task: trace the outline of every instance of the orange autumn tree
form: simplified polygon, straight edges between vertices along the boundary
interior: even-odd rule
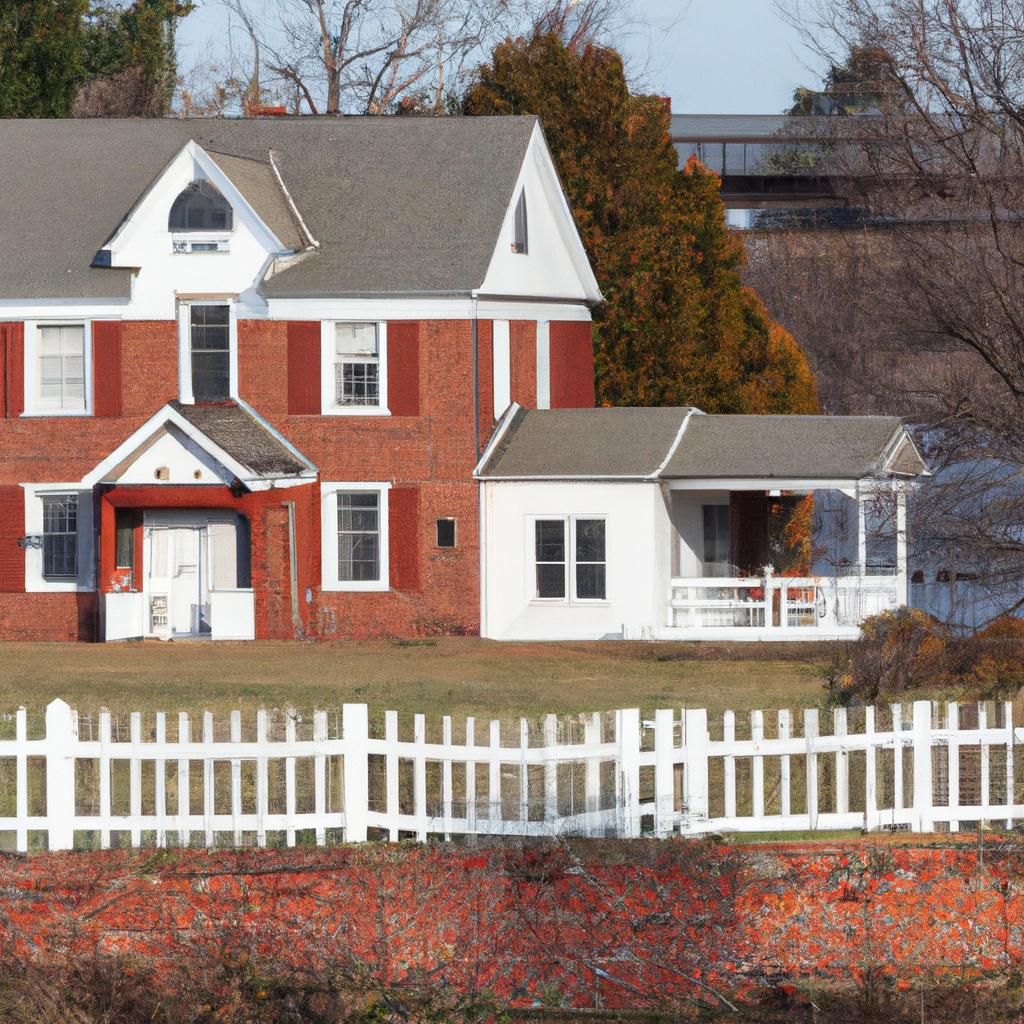
[[[815,413],[819,410],[812,372],[794,339],[771,319],[755,293],[743,287],[739,273],[746,257],[741,239],[726,226],[719,179],[694,159],[680,172],[670,137],[668,112],[660,98],[631,94],[618,52],[593,44],[569,48],[555,32],[504,41],[494,50],[491,62],[480,67],[462,102],[465,115],[539,114],[585,246],[606,301],[595,315],[595,359],[599,402],[608,405],[693,405],[711,413]]]

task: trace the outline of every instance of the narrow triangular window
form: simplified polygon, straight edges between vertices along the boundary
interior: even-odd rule
[[[528,254],[528,228],[525,188],[520,194],[515,210],[514,221],[514,237],[512,247],[513,252],[519,254]]]

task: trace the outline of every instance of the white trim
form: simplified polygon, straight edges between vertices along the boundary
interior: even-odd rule
[[[511,403],[511,353],[510,320],[500,319],[492,322],[492,391],[493,411],[495,416],[500,416]]]
[[[388,493],[392,485],[388,482],[332,482],[321,482],[321,590],[325,592],[385,592],[390,590],[389,511]],[[375,581],[342,581],[337,579],[337,493],[356,492],[379,492],[379,532],[380,579]]]
[[[391,416],[388,406],[388,363],[387,320],[347,319],[321,320],[321,356],[320,369],[321,391],[321,416]],[[379,403],[375,406],[345,406],[336,404],[335,349],[335,330],[338,323],[373,323],[377,329]]]
[[[258,308],[251,309],[252,318],[278,320],[322,320],[329,319],[345,321],[374,320],[469,320],[473,318],[472,298],[468,292],[463,294],[410,296],[394,295],[304,298],[267,297],[265,310]],[[544,320],[590,322],[592,318],[588,305],[579,300],[558,302],[511,297],[504,299],[490,297],[479,299],[479,319]],[[249,319],[250,307],[242,306],[242,310]]]
[[[35,320],[65,319],[80,320],[116,320],[122,318],[131,302],[130,298],[99,298],[94,300],[78,298],[64,299],[55,298],[47,299],[5,299],[0,302],[0,320],[28,321]]]
[[[192,306],[226,306],[229,311],[229,399],[238,400],[238,348],[237,311],[233,297],[226,297],[219,295],[207,297],[192,295],[186,297],[180,296],[176,299],[177,309],[179,385],[179,399],[182,403],[191,405],[195,403],[192,385],[191,334],[190,310]]]
[[[275,159],[274,150],[268,150],[269,162],[278,183],[287,201],[290,208],[311,248],[315,249],[320,247],[320,242],[313,236],[293,199],[291,194],[284,182]]]
[[[798,478],[754,477],[742,478],[719,478],[709,477],[684,479],[664,478],[660,480],[671,490],[788,490],[795,491],[838,490],[853,495],[857,487],[862,481],[856,478],[820,479]]]
[[[691,418],[695,413],[703,415],[700,410],[688,409],[670,446],[663,460],[651,475],[650,479],[654,480],[659,479],[661,474],[665,469],[678,449],[684,434]]]
[[[77,580],[46,580],[43,576],[43,553],[41,549],[29,549],[25,550],[25,593],[66,593],[91,592],[96,590],[95,567],[95,542],[92,488],[84,489],[82,483],[62,483],[21,484],[24,491],[24,535],[41,535],[43,531],[43,514],[42,495],[75,493],[78,497],[78,507],[76,519],[77,533]]]
[[[93,390],[92,321],[88,319],[62,316],[24,321],[23,393],[25,409],[20,415],[27,418],[44,417],[77,418],[93,416]],[[83,368],[84,410],[67,410],[43,408],[38,392],[39,380],[38,373],[40,328],[49,326],[71,327],[80,325],[83,329]]]
[[[550,370],[550,321],[546,319],[537,320],[536,329],[536,407],[541,410],[550,408],[551,375]]]
[[[516,414],[522,408],[517,402],[513,401],[501,418],[490,440],[486,446],[473,472],[473,477],[485,481],[502,478],[480,477],[481,468],[487,464],[494,449],[500,442],[509,428]]]

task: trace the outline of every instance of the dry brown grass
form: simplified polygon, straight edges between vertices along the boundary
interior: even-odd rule
[[[546,644],[503,644],[468,637],[425,641],[197,643],[144,642],[110,645],[0,644],[0,712],[24,704],[36,712],[57,696],[86,713],[105,706],[119,712],[206,708],[212,711],[288,706],[333,708],[348,700],[406,712],[504,717],[640,706],[645,709],[670,706],[707,707],[712,710],[818,705],[823,695],[821,667],[829,658],[829,648],[816,644],[705,644],[602,642]]]

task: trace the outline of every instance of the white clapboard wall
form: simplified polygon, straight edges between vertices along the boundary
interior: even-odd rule
[[[1024,729],[1014,728],[1012,703],[890,705],[882,708],[734,713],[727,712],[712,723],[703,709],[662,709],[646,720],[637,709],[509,723],[464,720],[456,738],[450,716],[429,740],[425,715],[413,715],[411,738],[396,712],[385,712],[382,725],[371,731],[367,705],[346,703],[339,713],[275,713],[273,731],[264,710],[245,720],[237,710],[215,729],[214,717],[135,713],[115,719],[106,711],[87,721],[59,699],[47,707],[44,734],[31,738],[24,708],[9,717],[7,738],[0,738],[0,831],[13,849],[170,845],[268,845],[481,836],[618,836],[859,829],[957,830],[967,827],[1009,828],[1024,818],[1024,759],[1014,752],[1024,741]]]

